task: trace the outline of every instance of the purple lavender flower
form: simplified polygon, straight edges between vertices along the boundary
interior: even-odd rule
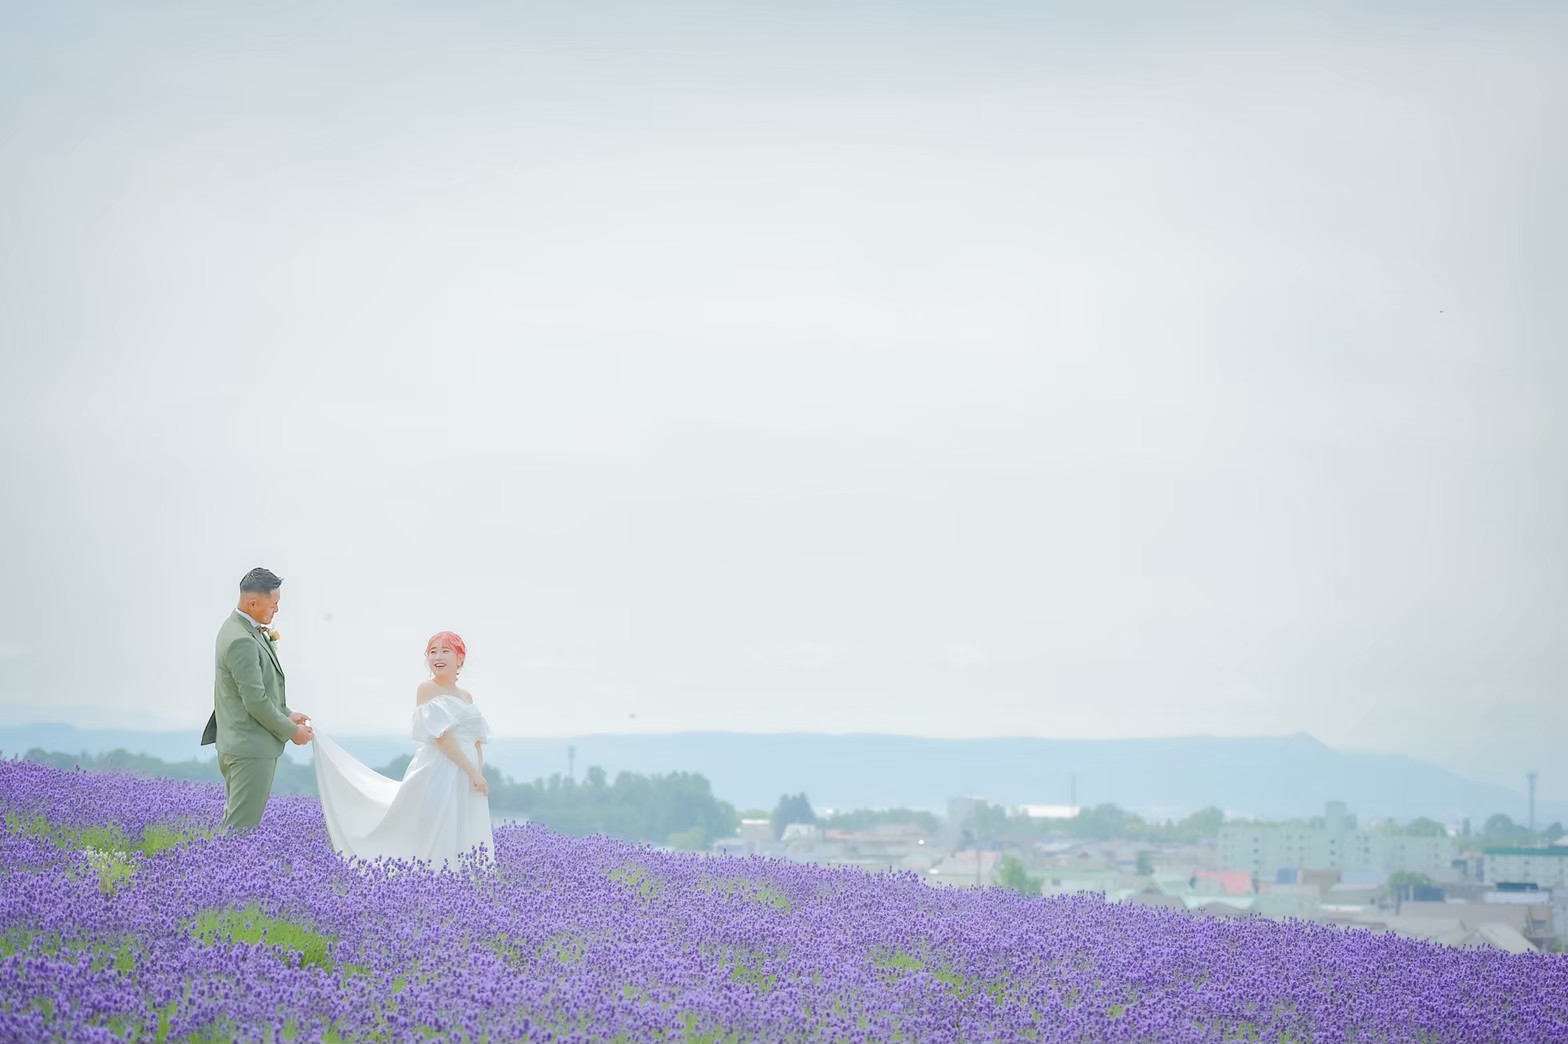
[[[203,784],[56,770],[20,761],[0,761],[0,1041],[359,1040],[389,1041],[1079,1041],[1083,1040],[1568,1041],[1568,961],[1556,955],[1469,950],[1300,922],[1208,918],[1079,896],[1037,899],[1005,891],[932,888],[916,875],[666,853],[602,837],[568,838],[534,826],[496,829],[496,869],[435,872],[419,864],[346,862],[333,854],[314,798],[274,797],[260,829],[243,836],[209,836],[221,815],[222,790]]]

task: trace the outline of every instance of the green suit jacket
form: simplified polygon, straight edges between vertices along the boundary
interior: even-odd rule
[[[219,753],[245,757],[279,757],[297,727],[289,718],[290,710],[285,701],[285,679],[273,645],[244,617],[235,610],[220,628],[216,641],[214,707],[202,739],[203,745],[215,742]]]

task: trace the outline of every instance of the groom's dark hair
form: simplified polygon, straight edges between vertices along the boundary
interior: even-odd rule
[[[240,592],[245,593],[258,593],[267,594],[281,587],[282,579],[267,569],[260,567],[256,567],[247,572],[240,582]]]

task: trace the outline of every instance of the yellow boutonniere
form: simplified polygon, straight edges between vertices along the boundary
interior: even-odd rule
[[[275,643],[279,641],[281,633],[276,630],[264,629],[263,632],[264,635],[270,643]]]

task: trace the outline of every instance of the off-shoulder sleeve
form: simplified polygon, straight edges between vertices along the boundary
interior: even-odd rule
[[[456,725],[456,719],[443,700],[437,698],[416,706],[412,719],[412,737],[418,742],[431,742],[438,738]]]

